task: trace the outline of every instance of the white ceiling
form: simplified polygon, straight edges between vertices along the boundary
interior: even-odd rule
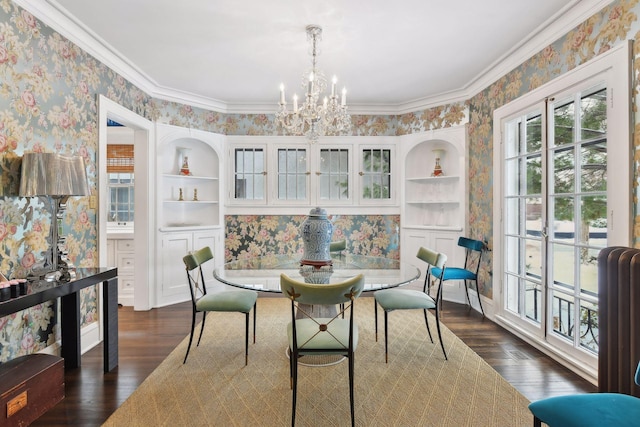
[[[96,0],[15,0],[39,18],[154,96],[230,112],[270,112],[276,109],[280,83],[284,83],[289,97],[296,91],[300,95],[302,75],[310,66],[309,46],[304,28],[309,24],[319,24],[323,29],[318,66],[329,77],[337,75],[339,87],[346,86],[351,111],[402,112],[467,98],[543,47],[610,1],[604,0],[308,0]]]

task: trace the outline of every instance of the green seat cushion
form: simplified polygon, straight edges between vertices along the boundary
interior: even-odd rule
[[[432,309],[436,307],[434,299],[423,292],[415,290],[399,289],[388,289],[386,290],[377,291],[373,294],[375,299],[385,311],[390,311],[398,309]]]
[[[348,347],[349,341],[349,320],[338,318],[333,320],[328,318],[322,318],[314,319],[319,323],[307,318],[307,319],[296,319],[297,342],[302,354],[306,350],[314,350],[314,354],[323,354],[344,353]],[[289,347],[293,349],[293,326],[291,322],[288,325],[287,330],[289,341]],[[354,352],[358,342],[358,327],[354,322],[353,329],[353,334]],[[317,323],[323,324],[327,324],[327,331],[318,332],[320,327]]]
[[[209,293],[200,298],[196,303],[196,307],[197,311],[211,311],[234,312],[239,312],[248,313],[253,307],[256,302],[258,296],[257,292],[248,290],[233,290],[229,291],[224,291]]]
[[[551,427],[614,427],[636,426],[640,425],[640,399],[629,395],[614,393],[590,393],[575,395],[559,396],[540,400],[530,403],[529,408],[534,415]]]

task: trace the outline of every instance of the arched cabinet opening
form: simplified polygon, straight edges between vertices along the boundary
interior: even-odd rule
[[[467,234],[468,209],[467,126],[463,125],[455,127],[404,136],[402,141],[403,153],[403,185],[401,209],[401,257],[405,262],[415,263],[416,254],[421,246],[447,254],[448,264],[458,266],[464,264],[464,250],[457,245],[458,238]],[[453,302],[466,303],[464,282],[446,281],[443,288],[443,298]]]
[[[159,291],[156,297],[156,306],[163,306],[186,301],[190,298],[187,280],[182,259],[188,253],[209,245],[214,255],[214,261],[207,267],[210,271],[204,271],[208,288],[216,286],[213,282],[213,268],[224,261],[223,201],[221,201],[224,174],[222,159],[224,135],[166,125],[157,125],[158,149],[157,169],[158,173],[157,211],[159,250],[158,256],[159,261],[158,265]]]

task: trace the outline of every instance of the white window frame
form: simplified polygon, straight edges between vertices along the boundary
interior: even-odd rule
[[[607,92],[608,165],[607,176],[608,225],[608,246],[630,246],[633,216],[632,179],[633,167],[631,104],[631,44],[628,40],[588,62],[494,111],[493,123],[494,159],[494,169],[493,182],[494,197],[493,282],[496,322],[542,351],[551,356],[570,369],[593,382],[597,381],[597,358],[594,365],[593,357],[577,358],[574,353],[570,354],[550,344],[546,340],[539,331],[534,332],[513,322],[504,306],[504,299],[502,279],[504,273],[502,265],[504,256],[503,229],[503,205],[502,170],[503,166],[502,155],[502,132],[503,122],[519,115],[525,111],[534,108],[540,101],[597,77],[606,82]]]

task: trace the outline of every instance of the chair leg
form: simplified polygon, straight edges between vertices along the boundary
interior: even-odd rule
[[[253,308],[253,342],[255,345],[256,339],[256,318],[257,310],[256,312],[257,306],[257,300]]]
[[[378,306],[377,302],[374,297],[374,308],[375,326],[375,340],[377,343],[378,339],[378,311],[377,306]]]
[[[290,347],[288,350],[289,354],[290,380],[290,389],[293,390],[293,364],[294,362],[293,353]]]
[[[206,316],[207,312],[206,311],[202,311],[203,315],[202,321],[201,328],[199,336],[197,343],[197,346],[199,346],[202,336],[205,324]]]
[[[349,362],[349,379],[350,399],[350,403],[351,423],[352,427],[356,426],[355,425],[355,421],[354,398],[354,353],[350,352],[348,356]]]
[[[388,313],[385,309],[384,314],[384,318],[385,338],[385,363],[388,363]]]
[[[183,363],[184,364],[186,363],[190,349],[193,340],[195,325],[196,317],[196,313],[195,308],[192,313],[192,323],[191,328],[190,337],[185,357]]]
[[[477,278],[475,282],[476,284],[476,289],[479,305],[481,309],[481,312],[484,318],[485,315],[481,300],[478,283],[478,282]]]
[[[468,280],[464,280],[465,291],[466,295],[467,304],[472,308],[469,295],[468,290]]]
[[[428,321],[427,310],[428,309],[424,309],[423,311],[424,313],[424,317],[427,329],[431,342],[432,344],[433,342],[433,340],[429,325]]]
[[[534,416],[534,427],[542,427],[542,421],[538,417]]]
[[[296,426],[295,425],[296,407],[297,391],[298,357],[298,352],[293,352],[295,353],[290,353],[290,357],[292,361],[293,383],[292,381],[293,386],[292,397],[292,427]]]
[[[248,353],[249,333],[249,321],[250,313],[248,312],[246,313],[245,314],[245,366],[249,365],[248,364]]]
[[[436,310],[435,316],[436,320],[437,329],[438,335],[443,353],[446,361],[447,360],[448,360],[445,349],[441,333],[440,323],[439,316],[439,310]]]

